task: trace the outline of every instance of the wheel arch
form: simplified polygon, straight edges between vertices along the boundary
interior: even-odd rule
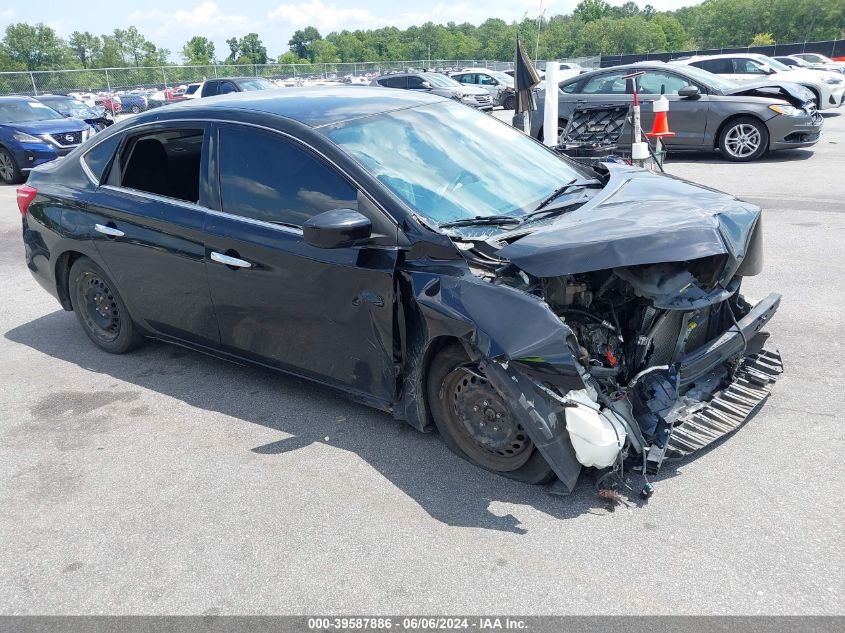
[[[62,253],[57,257],[54,270],[55,280],[58,299],[65,310],[72,311],[73,309],[70,297],[69,280],[70,269],[75,261],[82,257],[88,257],[83,252],[69,250]]]
[[[752,118],[765,127],[768,133],[768,127],[765,121],[757,115],[751,112],[742,112],[733,114],[723,120],[718,127],[713,139],[713,145],[714,149],[717,149],[719,145],[719,141],[723,132],[728,125],[734,121],[741,118]],[[767,141],[767,150],[769,149],[768,145],[771,141],[771,136],[770,133]]]

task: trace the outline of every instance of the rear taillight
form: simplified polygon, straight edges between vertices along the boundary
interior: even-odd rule
[[[37,195],[37,191],[35,188],[28,185],[23,185],[17,188],[17,202],[22,216],[26,217],[29,205]]]

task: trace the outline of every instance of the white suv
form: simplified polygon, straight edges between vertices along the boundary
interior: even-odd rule
[[[845,79],[839,74],[821,70],[798,68],[792,68],[767,56],[756,54],[723,54],[708,56],[696,56],[671,62],[673,63],[691,65],[738,82],[768,80],[786,81],[803,85],[814,93],[818,110],[840,107],[845,99]]]

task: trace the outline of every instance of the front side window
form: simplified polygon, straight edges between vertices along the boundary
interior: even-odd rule
[[[416,76],[408,76],[407,81],[408,79],[408,89],[423,89],[425,88],[424,84],[424,80],[420,77]]]
[[[662,89],[666,95],[677,95],[679,90],[690,84],[687,79],[677,75],[663,71],[659,71],[647,70],[644,75],[639,78],[638,83],[638,90],[641,94],[654,95],[660,95]]]
[[[224,82],[220,88],[220,94],[228,94],[233,92],[237,92],[237,87],[233,83],[229,82]]]
[[[480,85],[497,85],[497,81],[492,77],[488,75],[482,74],[478,74]]]
[[[304,149],[286,140],[279,135],[243,127],[227,126],[220,129],[219,157],[219,173],[222,208],[227,213],[278,224],[300,226],[311,217],[325,211],[342,208],[357,209],[357,190],[334,170]]]
[[[200,167],[204,136],[203,129],[167,129],[130,138],[121,152],[122,171],[119,184],[123,187],[194,203],[198,203],[199,193]]]
[[[757,74],[762,75],[766,74],[762,66],[753,60],[742,58],[733,59],[734,74]]]
[[[578,179],[594,177],[594,173],[561,158],[551,150],[510,126],[478,111],[453,102],[435,104],[403,109],[341,123],[320,130],[360,163],[396,195],[421,215],[438,224],[460,219],[503,214],[518,217],[534,210],[541,201],[563,184]]]
[[[583,88],[580,92],[584,94],[626,94],[626,89],[627,81],[624,77],[625,72],[613,72],[592,77],[585,83]]]
[[[210,82],[206,82],[203,88],[202,92],[202,96],[216,96],[219,92],[219,81],[212,81]]]

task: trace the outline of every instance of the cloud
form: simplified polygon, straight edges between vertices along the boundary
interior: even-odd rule
[[[254,21],[242,14],[226,14],[222,12],[216,2],[206,1],[188,9],[181,9],[174,12],[167,12],[159,10],[149,11],[137,10],[128,15],[127,19],[129,23],[142,25],[151,24],[154,30],[149,35],[156,37],[166,37],[172,34],[181,34],[186,35],[185,40],[192,35],[198,34],[210,37],[226,35],[230,36],[247,31],[255,27]]]
[[[302,2],[298,4],[281,4],[267,14],[267,18],[273,22],[277,22],[295,28],[307,26],[314,26],[321,31],[330,31],[340,29],[369,28],[378,21],[375,15],[371,13],[369,9],[356,7],[348,8],[339,8],[334,5],[326,5],[320,0],[311,0],[307,2]]]

